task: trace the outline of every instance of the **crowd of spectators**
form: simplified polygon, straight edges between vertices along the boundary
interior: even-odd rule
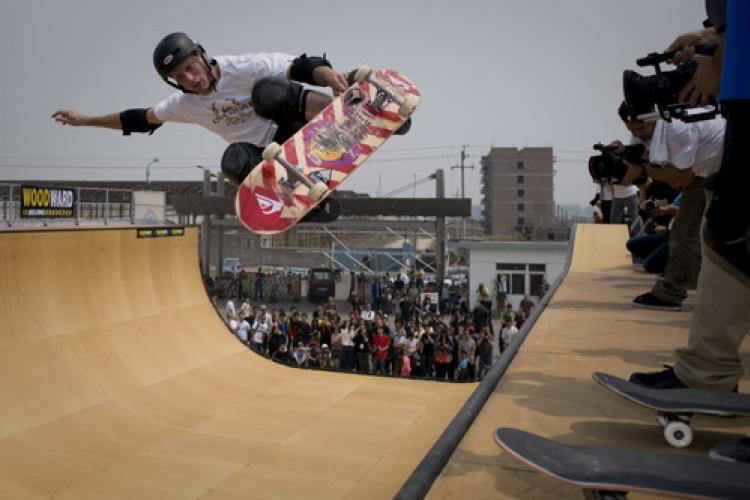
[[[206,284],[208,294],[216,299],[232,297],[236,298],[241,302],[246,299],[258,302],[295,302],[301,300],[301,286],[302,276],[288,271],[275,270],[271,271],[260,268],[254,271],[240,268],[226,273],[219,279],[208,278]]]
[[[500,314],[502,328],[494,333],[490,311],[480,302],[469,311],[465,299],[446,302],[447,311],[441,312],[430,296],[431,286],[416,287],[392,288],[395,295],[391,309],[383,310],[383,298],[391,293],[391,288],[398,280],[385,279],[373,281],[372,286],[384,287],[384,295],[372,294],[381,298],[376,307],[369,299],[362,304],[357,300],[351,300],[351,310],[344,314],[331,296],[325,304],[319,304],[311,314],[298,311],[296,307],[269,310],[266,305],[254,306],[246,299],[238,305],[231,299],[226,302],[226,316],[229,327],[240,341],[257,352],[278,362],[302,368],[316,368],[400,377],[412,377],[442,380],[469,381],[482,380],[496,357],[511,342],[535,304],[527,295],[516,310],[509,304]]]

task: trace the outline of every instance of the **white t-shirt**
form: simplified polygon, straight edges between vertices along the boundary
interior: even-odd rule
[[[236,314],[235,306],[234,302],[230,299],[226,302],[226,311],[229,315],[230,312],[232,315]]]
[[[341,342],[342,346],[354,346],[353,337],[354,337],[354,333],[353,329],[345,328],[341,330]]]
[[[265,331],[261,329],[256,329],[253,333],[252,337],[252,341],[257,344],[259,344],[263,342],[265,335]]]
[[[511,326],[503,328],[501,333],[501,337],[503,341],[506,346],[510,345],[510,344],[519,331],[516,326]]]
[[[242,320],[239,324],[237,328],[237,334],[238,338],[244,342],[248,342],[248,333],[250,329],[250,324],[246,320]]]
[[[363,310],[361,314],[362,315],[362,319],[369,322],[369,321],[373,321],[375,316],[375,312],[372,310]]]
[[[272,121],[261,118],[256,114],[251,101],[251,93],[256,80],[269,76],[286,78],[289,65],[295,57],[281,53],[257,53],[237,56],[219,56],[215,58],[220,70],[220,76],[216,86],[216,91],[206,96],[184,93],[180,91],[174,93],[154,106],[154,112],[157,118],[163,121],[168,121],[198,124],[220,135],[229,143],[244,141],[260,146],[264,146],[271,142],[277,127]]]
[[[271,325],[271,318],[266,315],[261,315],[253,322],[252,329],[262,333],[260,334],[266,334],[270,331]]]
[[[620,199],[628,198],[632,196],[637,195],[638,191],[638,187],[634,185],[626,186],[617,185],[613,185],[613,198]]]
[[[705,171],[723,151],[723,141],[726,122],[721,116],[716,118],[692,123],[688,123],[678,120],[667,122],[663,120],[657,120],[652,138],[649,142],[649,162],[656,164],[670,163],[678,169],[686,169],[692,167],[696,176],[703,177],[710,173]],[[632,138],[631,143],[640,142],[637,138]]]

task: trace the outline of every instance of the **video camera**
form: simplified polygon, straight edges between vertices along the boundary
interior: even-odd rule
[[[625,102],[637,109],[648,109],[656,106],[659,114],[648,114],[637,117],[644,120],[653,119],[660,117],[667,121],[675,118],[688,122],[692,122],[714,118],[719,113],[717,105],[711,110],[699,112],[689,112],[692,108],[686,104],[677,102],[681,91],[691,78],[697,67],[697,63],[693,61],[688,61],[677,64],[675,69],[668,71],[662,71],[661,64],[673,58],[676,52],[650,53],[645,57],[635,60],[639,67],[654,66],[655,75],[645,76],[631,70],[624,70],[623,75],[623,87]],[[699,45],[694,47],[697,54],[710,55],[716,50],[716,45]]]
[[[627,172],[628,168],[625,162],[641,165],[643,162],[643,157],[646,150],[644,144],[636,144],[625,146],[623,153],[619,154],[613,153],[617,146],[608,146],[598,143],[593,146],[593,149],[599,151],[600,155],[594,155],[589,158],[588,166],[589,172],[593,180],[600,184],[607,184],[612,185],[621,183]],[[640,185],[646,179],[638,179],[635,183]]]

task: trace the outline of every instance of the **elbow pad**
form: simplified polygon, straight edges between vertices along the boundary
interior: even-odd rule
[[[154,131],[161,126],[161,124],[155,125],[148,122],[146,116],[147,112],[147,108],[135,108],[126,110],[120,113],[120,119],[123,135],[129,135],[133,132],[153,134]]]
[[[332,68],[331,63],[326,58],[324,53],[323,57],[313,56],[309,57],[305,54],[303,54],[293,60],[290,69],[290,79],[300,82],[307,83],[313,85],[317,85],[313,80],[313,72],[315,68],[323,66]]]

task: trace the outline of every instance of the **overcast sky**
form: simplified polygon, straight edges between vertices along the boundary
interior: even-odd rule
[[[615,110],[621,101],[621,70],[635,67],[635,58],[665,48],[678,33],[697,28],[704,17],[703,0],[592,0],[376,1],[200,1],[5,0],[0,18],[0,40],[3,51],[0,169],[2,179],[142,180],[149,159],[161,159],[152,169],[152,180],[200,179],[196,163],[216,169],[225,143],[211,132],[194,125],[168,124],[151,136],[122,136],[119,132],[100,129],[62,127],[49,117],[57,108],[71,108],[87,114],[101,114],[155,104],[172,90],[157,77],[152,65],[153,47],[165,33],[184,30],[201,42],[210,55],[268,51],[316,54],[326,53],[336,69],[345,70],[364,64],[397,69],[412,79],[424,94],[409,135],[393,138],[345,182],[348,189],[385,194],[442,168],[446,169],[447,193],[452,197],[460,188],[460,176],[449,168],[458,163],[461,144],[470,145],[470,164],[479,165],[479,158],[494,146],[553,146],[556,158],[555,195],[557,203],[585,203],[595,191],[585,170],[592,143],[627,137]],[[479,203],[479,169],[466,172],[467,195]],[[430,183],[416,190],[416,196],[433,196],[435,186]]]

